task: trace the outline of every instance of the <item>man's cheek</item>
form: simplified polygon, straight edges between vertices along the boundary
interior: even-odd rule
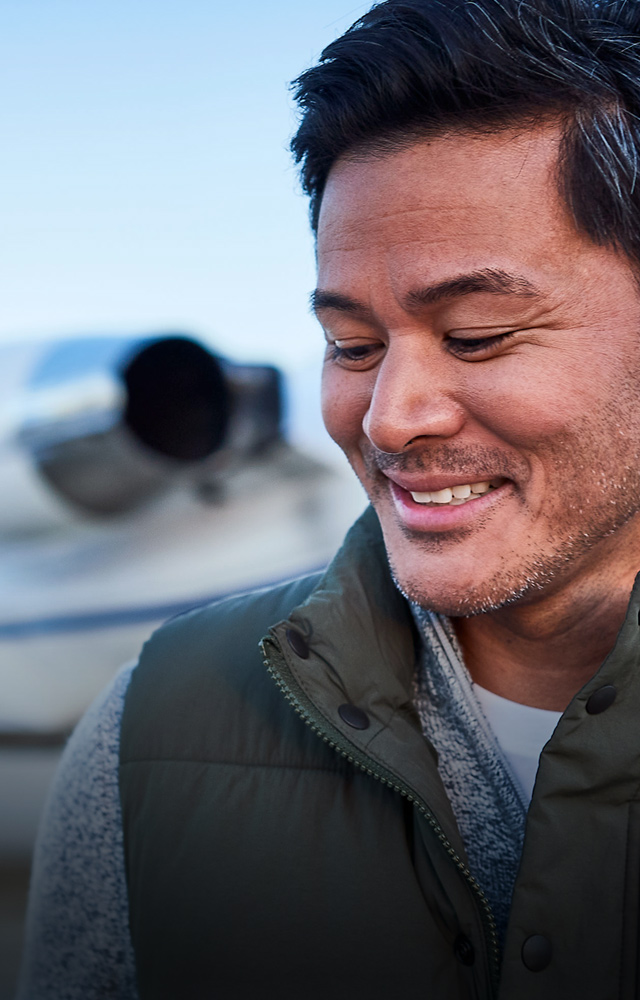
[[[345,381],[331,376],[324,376],[322,384],[321,405],[323,420],[328,433],[337,444],[346,452],[358,447],[363,436],[362,423],[367,410],[369,397],[365,392],[353,392]]]
[[[499,439],[514,447],[531,448],[563,434],[582,423],[585,411],[584,404],[579,400],[576,407],[568,391],[556,393],[548,384],[545,391],[523,379],[517,386],[506,386],[503,391],[487,395],[475,411],[477,419]]]

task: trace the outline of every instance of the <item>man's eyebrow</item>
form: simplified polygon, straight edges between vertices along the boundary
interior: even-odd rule
[[[407,306],[413,308],[435,304],[445,299],[480,293],[501,294],[515,294],[526,297],[540,296],[540,290],[531,282],[522,276],[508,273],[499,269],[487,268],[456,276],[412,291],[407,294]],[[315,312],[325,309],[331,309],[348,314],[360,319],[369,320],[372,316],[371,311],[367,306],[344,294],[318,288],[310,296],[311,309]]]
[[[316,288],[310,295],[310,301],[311,309],[316,313],[321,310],[328,309],[332,309],[355,316],[358,318],[367,319],[371,318],[371,312],[368,307],[354,299],[344,294]]]
[[[502,294],[515,294],[527,297],[540,296],[540,290],[531,282],[522,276],[508,273],[499,269],[487,268],[464,274],[409,292],[407,296],[407,304],[411,307],[430,305],[437,303],[444,299],[464,296],[479,293]]]

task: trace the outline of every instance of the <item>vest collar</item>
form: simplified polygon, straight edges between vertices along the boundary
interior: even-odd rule
[[[263,647],[272,673],[289,698],[318,732],[348,756],[351,751],[365,759],[361,766],[384,769],[389,784],[394,783],[427,803],[448,841],[466,864],[466,855],[449,802],[437,770],[437,755],[423,736],[414,704],[413,682],[419,639],[408,603],[396,587],[390,572],[380,526],[372,507],[368,509],[351,529],[337,555],[307,600],[293,611],[288,619],[272,627]],[[350,704],[365,714],[367,727],[359,730],[348,724],[339,709]],[[301,658],[287,637],[289,630],[303,638],[310,654]]]

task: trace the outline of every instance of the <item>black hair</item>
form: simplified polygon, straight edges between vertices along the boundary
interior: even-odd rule
[[[562,124],[558,179],[560,190],[578,228],[598,244],[618,246],[636,263],[640,262],[640,0],[397,0],[388,0],[375,6],[322,52],[319,63],[302,74],[293,84],[301,112],[301,121],[291,145],[309,201],[312,227],[316,232],[322,195],[331,166],[344,154],[398,149],[421,138],[460,130],[488,132],[520,124],[533,126],[555,116]]]

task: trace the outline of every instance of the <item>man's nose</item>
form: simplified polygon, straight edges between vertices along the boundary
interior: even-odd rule
[[[456,387],[450,368],[450,359],[416,356],[416,352],[389,350],[379,369],[369,406],[363,420],[364,432],[376,449],[382,452],[398,454],[414,443],[424,443],[425,439],[435,438],[446,439],[453,437],[465,423],[465,410],[456,397]]]

